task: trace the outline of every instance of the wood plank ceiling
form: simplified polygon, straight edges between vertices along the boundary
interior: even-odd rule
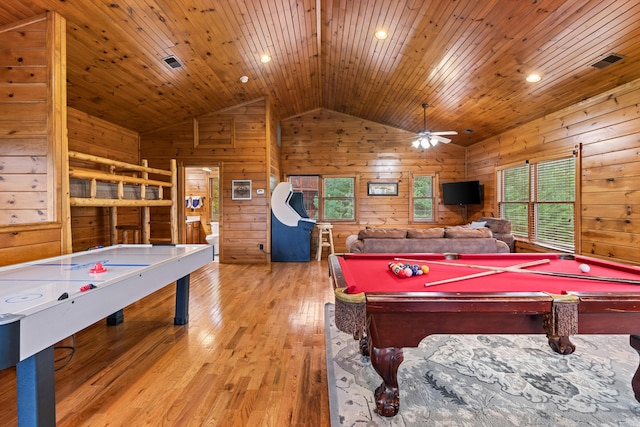
[[[465,146],[640,77],[640,3],[636,0],[429,0],[228,0],[3,0],[0,4],[0,26],[55,9],[67,19],[68,47],[68,105],[141,133],[267,95],[271,97],[281,119],[322,107],[413,132],[423,129],[422,102],[433,105],[427,111],[427,127],[433,130],[458,130],[453,142]],[[590,66],[613,52],[626,58],[603,70]],[[161,60],[173,54],[184,66],[173,70]],[[542,76],[540,83],[526,83],[525,77],[534,71]],[[382,27],[390,33],[386,40],[375,39],[374,32]],[[266,53],[273,59],[264,65],[259,59]],[[241,75],[250,77],[246,85],[240,82]]]

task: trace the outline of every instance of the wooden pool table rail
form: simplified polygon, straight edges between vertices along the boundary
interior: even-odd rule
[[[350,331],[357,339],[360,327],[366,335],[361,341],[361,351],[370,354],[372,365],[384,381],[374,392],[379,415],[394,416],[399,411],[399,392],[397,378],[397,370],[403,360],[403,347],[417,347],[425,337],[435,334],[545,334],[552,349],[561,354],[571,354],[575,349],[568,336],[578,334],[629,334],[631,346],[640,354],[640,288],[638,293],[590,293],[572,292],[566,295],[554,295],[542,292],[497,292],[493,293],[459,292],[428,292],[368,293],[364,294],[365,325],[349,325]],[[348,287],[337,257],[330,257],[329,267],[331,279],[337,296]],[[632,385],[636,399],[640,402],[640,365],[632,380]]]

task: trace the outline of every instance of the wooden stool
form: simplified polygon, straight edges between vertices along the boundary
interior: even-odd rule
[[[330,254],[334,254],[334,247],[332,234],[332,230],[333,226],[329,223],[317,223],[316,226],[318,229],[318,246],[316,255],[317,261],[321,261],[323,247],[328,247],[330,250]]]

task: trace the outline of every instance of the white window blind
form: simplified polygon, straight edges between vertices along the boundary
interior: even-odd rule
[[[500,209],[501,217],[510,220],[512,224],[512,232],[515,236],[527,238],[529,230],[528,221],[528,214],[530,194],[529,164],[524,165],[511,168],[501,171],[500,194],[502,200],[500,200]]]
[[[574,249],[575,184],[575,157],[570,158],[541,162],[536,167],[536,185],[534,233],[536,242],[552,245],[564,249]]]
[[[511,221],[513,235],[551,248],[574,251],[576,185],[575,157],[529,163],[498,171],[498,199],[501,217]]]

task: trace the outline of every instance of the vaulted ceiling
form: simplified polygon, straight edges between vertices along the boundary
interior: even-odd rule
[[[423,129],[423,102],[432,105],[427,111],[427,127],[432,130],[457,130],[452,142],[465,146],[640,77],[640,3],[636,0],[239,0],[3,0],[0,4],[0,25],[9,24],[54,9],[67,19],[68,104],[74,108],[142,133],[268,95],[282,119],[321,107],[413,132]],[[614,53],[625,57],[602,70],[591,65]],[[173,55],[184,66],[172,69],[162,59]],[[537,72],[543,79],[537,83],[527,83],[525,76]],[[378,29],[388,30],[388,38],[380,41],[373,36]],[[271,56],[271,62],[261,63],[263,53]],[[247,84],[239,80],[247,75]]]

